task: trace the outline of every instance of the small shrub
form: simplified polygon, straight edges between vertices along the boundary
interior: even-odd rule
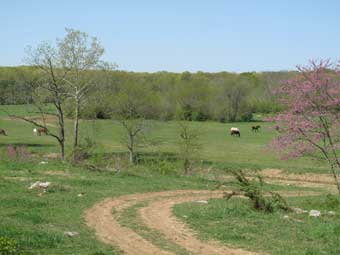
[[[171,158],[168,157],[161,154],[160,154],[155,157],[155,160],[152,161],[147,165],[151,170],[152,171],[162,175],[177,175],[178,164],[176,164],[177,162],[172,161]]]
[[[97,251],[97,252],[92,253],[92,255],[105,255],[107,254],[101,251]]]
[[[235,192],[229,193],[225,193],[225,197],[228,201],[233,195],[243,195],[249,198],[252,204],[252,207],[256,210],[271,213],[278,209],[286,211],[290,211],[292,209],[288,205],[286,201],[282,196],[277,193],[269,192],[269,196],[265,196],[263,188],[264,184],[262,177],[263,176],[257,175],[253,179],[247,178],[242,170],[232,170],[231,172],[236,179],[239,186],[239,190]]]
[[[29,152],[25,146],[18,146],[17,148],[16,146],[17,157],[22,160],[27,160],[31,157],[31,153]]]
[[[10,159],[16,159],[17,155],[15,148],[13,145],[8,145],[6,148],[7,157]]]
[[[115,172],[120,173],[123,169],[127,169],[129,165],[129,163],[126,157],[124,157],[117,155],[118,156],[114,156],[112,162],[110,161],[106,167],[107,169],[111,169],[113,168]],[[109,163],[111,162],[111,164]]]
[[[47,190],[46,188],[46,193],[51,193],[64,192],[68,192],[72,189],[68,186],[66,186],[58,184],[52,184]]]
[[[7,157],[11,160],[15,160],[26,161],[31,158],[31,154],[27,149],[25,146],[17,146],[9,145],[6,147],[6,151]]]
[[[336,209],[340,207],[340,200],[338,196],[332,194],[328,194],[325,199],[325,203],[327,207],[327,208]]]
[[[179,126],[179,140],[178,142],[180,154],[179,155],[183,163],[184,174],[186,175],[190,174],[195,164],[199,158],[199,154],[201,147],[201,143],[200,145],[199,139],[202,134],[201,129],[200,129],[196,127],[192,127],[189,122],[178,122]]]
[[[0,235],[0,255],[24,255],[29,254],[21,250],[19,246],[15,240],[5,237],[1,237]]]
[[[80,147],[73,150],[72,155],[72,162],[75,163],[81,162],[89,158],[89,153],[88,153],[86,148],[85,148]]]

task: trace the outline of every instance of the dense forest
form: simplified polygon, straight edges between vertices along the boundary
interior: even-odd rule
[[[191,73],[187,72],[179,73],[162,72],[150,73],[140,73],[121,71],[109,71],[104,74],[99,71],[89,70],[89,75],[95,76],[93,88],[82,104],[81,118],[110,118],[121,98],[126,98],[125,103],[129,102],[133,109],[135,116],[150,119],[168,120],[182,118],[189,120],[214,120],[223,122],[244,121],[251,121],[254,113],[268,113],[277,112],[280,108],[272,92],[275,87],[292,76],[295,72],[264,72],[260,73],[250,72],[240,74],[227,72],[211,73],[201,72]],[[37,68],[24,66],[18,67],[0,67],[0,105],[21,104],[31,104],[34,97],[33,87],[35,82],[39,83],[39,72]],[[67,116],[72,117],[74,109],[72,99],[64,106]]]

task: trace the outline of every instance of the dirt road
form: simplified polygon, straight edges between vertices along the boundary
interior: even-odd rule
[[[94,229],[98,239],[105,243],[118,247],[122,250],[123,254],[136,255],[145,255],[152,254],[156,255],[169,254],[174,254],[159,247],[147,240],[131,229],[120,225],[117,219],[119,214],[128,208],[137,204],[145,203],[145,206],[138,210],[138,215],[146,226],[153,230],[155,230],[165,236],[166,240],[182,247],[190,254],[215,255],[215,254],[236,255],[248,255],[256,253],[224,246],[216,242],[208,242],[197,239],[195,234],[185,224],[174,217],[172,213],[172,208],[175,204],[192,201],[205,200],[212,198],[219,198],[223,196],[223,191],[192,190],[179,190],[175,191],[168,191],[148,193],[133,194],[107,199],[98,203],[85,212],[85,219],[88,226]],[[290,196],[298,196],[309,195],[312,193],[297,192],[286,192],[281,195]]]

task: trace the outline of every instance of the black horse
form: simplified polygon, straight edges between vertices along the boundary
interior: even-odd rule
[[[258,132],[260,130],[261,126],[257,125],[258,126],[252,126],[252,132]]]

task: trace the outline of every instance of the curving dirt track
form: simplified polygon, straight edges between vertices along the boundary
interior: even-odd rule
[[[215,198],[219,198],[223,196],[223,191],[191,190],[179,190],[175,191],[167,191],[126,195],[115,198],[105,200],[96,204],[85,212],[85,218],[87,225],[94,229],[96,234],[97,238],[103,242],[120,248],[124,254],[141,255],[155,254],[153,255],[174,254],[158,247],[142,237],[132,230],[119,224],[117,218],[125,209],[141,202],[149,202],[148,205],[139,209],[138,214],[144,224],[150,228],[158,231],[164,235],[167,241],[175,243],[181,246],[191,254],[201,254],[208,255],[212,254],[239,255],[248,255],[256,253],[224,246],[216,242],[210,242],[202,241],[196,238],[194,233],[182,222],[176,219],[172,214],[172,208],[175,204],[205,199]],[[296,196],[315,195],[315,193],[307,192],[286,192],[281,195],[288,196]]]
[[[150,203],[150,205],[139,210],[139,212],[145,224],[151,228],[155,229],[165,234],[168,239],[183,247],[190,252],[194,254],[210,255],[221,254],[235,255],[240,254],[255,254],[250,252],[239,249],[230,248],[223,246],[216,242],[203,242],[195,237],[194,233],[190,230],[181,222],[176,219],[172,214],[172,208],[175,204],[193,201],[198,199],[197,195],[192,195],[188,194],[187,196],[183,196],[167,198]],[[213,196],[202,194],[199,199],[208,199]],[[213,197],[221,197],[221,195],[219,194]]]
[[[333,177],[329,174],[315,174],[311,173],[301,174],[284,173],[284,171],[280,169],[265,169],[261,171],[261,174],[264,178],[264,180],[270,183],[276,184],[293,185],[303,187],[317,188],[321,188],[329,192],[337,192],[337,188],[334,182]]]

